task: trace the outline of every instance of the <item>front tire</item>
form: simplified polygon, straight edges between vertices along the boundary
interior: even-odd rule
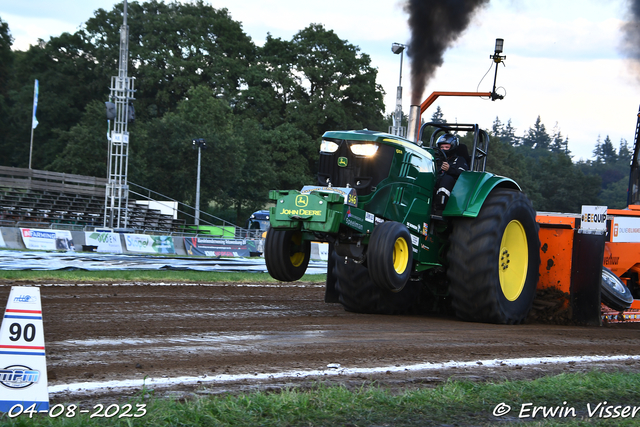
[[[450,241],[451,245],[447,255],[449,265],[448,274],[452,304],[457,316],[465,320],[491,323],[518,324],[525,320],[531,308],[535,296],[539,273],[540,255],[539,227],[535,219],[535,212],[528,198],[522,193],[515,190],[498,188],[493,190],[487,198],[477,217],[460,219],[455,220]]]
[[[271,228],[268,232],[265,242],[265,261],[268,272],[275,279],[281,281],[295,281],[300,279],[306,271],[310,258],[310,241],[304,240],[300,230],[284,230]]]
[[[411,273],[413,262],[413,251],[410,232],[403,224],[393,221],[387,221],[375,227],[368,246],[367,263],[371,279],[380,287],[396,293],[402,290],[408,281]]]
[[[339,295],[339,301],[347,311],[359,313],[378,314],[401,314],[409,312],[419,304],[420,282],[408,282],[400,292],[394,292],[381,288],[371,279],[368,269],[361,264],[356,263],[351,259],[342,257],[332,251],[331,258],[335,280],[335,288]]]

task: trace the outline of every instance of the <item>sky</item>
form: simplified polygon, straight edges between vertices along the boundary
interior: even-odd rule
[[[615,147],[624,139],[633,145],[640,95],[640,67],[634,67],[622,51],[623,34],[621,28],[627,19],[628,0],[493,0],[478,12],[467,29],[445,53],[444,62],[428,84],[422,100],[433,91],[490,91],[493,83],[493,69],[482,79],[492,65],[489,55],[493,53],[496,38],[504,38],[505,66],[499,66],[498,85],[505,98],[494,102],[477,98],[440,98],[423,116],[427,121],[439,105],[447,122],[476,123],[489,130],[497,116],[503,124],[510,120],[518,136],[522,136],[540,118],[550,134],[555,126],[568,141],[574,161],[591,158],[598,138],[610,137]],[[267,34],[287,40],[311,23],[320,23],[370,56],[372,64],[378,71],[378,83],[384,88],[386,113],[394,111],[400,71],[400,56],[391,53],[392,42],[407,44],[411,37],[402,0],[324,0],[320,2],[285,0],[204,0],[216,8],[227,8],[232,18],[242,23],[243,29],[257,45],[263,45]],[[74,32],[100,8],[111,10],[116,0],[62,0],[58,2],[39,0],[0,0],[0,18],[9,24],[15,50],[25,50],[41,38],[47,40],[64,32]],[[410,100],[410,58],[404,55],[402,68],[403,110],[408,113]]]

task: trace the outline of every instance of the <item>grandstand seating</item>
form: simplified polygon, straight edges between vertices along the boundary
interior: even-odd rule
[[[31,228],[44,227],[48,228],[53,224],[85,227],[89,226],[102,227],[104,223],[106,179],[51,172],[0,166],[0,225],[29,227]],[[183,232],[185,224],[185,219],[175,219],[170,215],[163,214],[158,210],[149,208],[145,205],[137,204],[135,200],[129,200],[128,209],[128,227],[136,230],[143,231]]]

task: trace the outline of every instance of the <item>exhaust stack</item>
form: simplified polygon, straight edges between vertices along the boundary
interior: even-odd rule
[[[420,129],[421,108],[420,105],[410,105],[407,134],[407,139],[412,141],[419,145],[418,137]]]

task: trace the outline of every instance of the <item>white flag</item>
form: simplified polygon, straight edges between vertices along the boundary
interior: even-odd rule
[[[37,79],[35,80],[34,95],[33,110],[32,125],[32,129],[35,129],[39,123],[36,118],[36,112],[38,103],[39,83]]]

